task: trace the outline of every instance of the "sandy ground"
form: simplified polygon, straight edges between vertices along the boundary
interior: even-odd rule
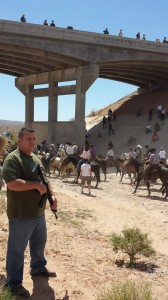
[[[48,239],[46,247],[46,256],[48,263],[48,268],[56,271],[58,277],[49,279],[39,278],[32,280],[29,274],[29,250],[27,249],[25,257],[24,286],[32,293],[31,299],[36,300],[95,300],[100,292],[105,288],[110,287],[113,283],[127,279],[131,279],[137,282],[148,282],[151,284],[153,293],[157,300],[168,300],[168,239],[167,235],[168,219],[168,202],[162,198],[159,190],[160,184],[158,183],[152,186],[151,198],[147,198],[147,191],[145,186],[141,186],[135,195],[132,194],[133,188],[130,184],[129,178],[125,176],[122,183],[119,182],[120,177],[113,174],[109,168],[106,182],[102,181],[104,176],[101,173],[101,182],[96,190],[94,186],[96,182],[92,181],[92,195],[90,196],[86,193],[82,196],[80,185],[73,184],[73,178],[70,177],[63,182],[55,176],[51,175],[51,182],[56,194],[58,198],[58,220],[55,220],[54,214],[47,207],[46,216],[48,231]],[[137,266],[135,269],[129,269],[125,267],[116,267],[115,260],[123,257],[122,253],[117,254],[113,251],[109,236],[113,232],[119,232],[126,227],[132,227],[134,226],[140,228],[143,232],[147,232],[151,240],[156,251],[156,255],[147,259],[138,255]],[[0,247],[0,274],[5,276],[5,266],[6,244],[8,232],[8,223],[5,212],[0,218],[0,230],[1,234]]]

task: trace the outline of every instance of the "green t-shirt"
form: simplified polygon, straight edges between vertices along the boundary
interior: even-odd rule
[[[39,204],[41,197],[39,191],[35,189],[31,190],[23,191],[14,191],[7,189],[7,215],[9,219],[16,218],[28,218],[39,217],[44,214],[46,203],[44,200],[44,205],[40,208]],[[41,181],[36,172],[32,172],[33,168],[36,164],[41,164],[40,160],[37,157],[33,152],[31,155],[27,155],[17,149],[10,153],[6,158],[3,165],[2,172],[2,176],[6,183],[10,182],[17,179],[21,179],[31,181]]]

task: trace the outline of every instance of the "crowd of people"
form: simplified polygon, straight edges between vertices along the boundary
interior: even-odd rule
[[[44,152],[49,154],[50,159],[56,156],[60,149],[64,149],[67,156],[78,156],[79,159],[77,167],[80,171],[81,185],[81,192],[83,195],[85,186],[88,190],[88,195],[91,195],[91,188],[92,172],[90,162],[96,158],[96,147],[92,143],[90,147],[85,144],[80,154],[79,146],[75,143],[67,142],[64,144],[52,144],[48,145],[47,141],[43,140],[40,145],[36,145],[36,135],[33,129],[24,127],[19,131],[17,149],[8,154],[2,166],[2,176],[6,183],[8,191],[7,194],[7,214],[9,221],[9,228],[8,243],[6,261],[7,278],[4,286],[15,296],[26,298],[30,297],[30,293],[22,284],[23,280],[24,260],[24,255],[28,242],[30,250],[30,274],[32,277],[39,276],[48,278],[57,276],[55,272],[47,269],[47,260],[45,254],[45,247],[47,239],[47,234],[45,218],[46,197],[43,197],[48,191],[51,195],[52,203],[50,201],[51,211],[57,211],[57,199],[50,184],[49,185],[49,192],[46,186],[37,172],[35,166],[41,163],[36,154]],[[144,179],[148,181],[150,172],[156,168],[160,163],[165,164],[166,160],[166,151],[162,146],[157,154],[156,148],[144,145],[145,151],[140,144],[134,148],[130,147],[128,155],[128,160],[132,159],[143,160],[147,163],[144,169]],[[107,157],[110,161],[114,162],[114,153],[112,140],[107,145]],[[41,199],[44,199],[41,206]]]
[[[107,116],[104,115],[102,119],[102,124],[103,129],[108,129],[108,135],[110,136],[112,132],[113,136],[115,134],[114,129],[112,123],[112,122],[117,120],[117,115],[115,109],[114,111],[110,110],[112,109],[110,108],[107,113]]]
[[[160,104],[156,107],[156,111],[155,109],[151,107],[148,112],[148,119],[149,121],[146,126],[145,129],[146,134],[152,133],[152,137],[151,138],[153,142],[157,141],[159,140],[159,136],[158,133],[161,129],[161,124],[164,125],[164,120],[167,119],[168,115],[167,109],[165,108]],[[159,120],[152,124],[154,114],[155,110],[157,114],[157,119]]]
[[[161,146],[158,152],[157,152],[155,147],[150,147],[147,143],[144,147],[145,149],[143,152],[142,148],[144,148],[140,145],[137,145],[134,149],[132,146],[129,150],[128,157],[128,161],[131,159],[135,159],[139,161],[143,161],[146,165],[143,172],[144,174],[144,181],[150,180],[149,179],[149,175],[152,171],[157,169],[158,165],[161,164],[165,165],[166,161],[166,152],[164,148],[162,147]]]
[[[142,37],[141,39],[141,35],[139,31],[136,35],[136,39],[139,39],[146,40],[146,34],[144,33],[143,32]],[[26,19],[25,14],[23,14],[20,19],[21,22],[25,23],[27,22]],[[107,35],[109,34],[109,29],[106,27],[103,31],[104,34]],[[123,37],[123,31],[121,28],[118,33],[119,38],[120,37]],[[43,23],[43,25],[49,26],[47,25],[49,25],[47,19],[45,19]],[[50,26],[52,26],[56,27],[54,20],[52,20],[50,24]],[[166,37],[163,38],[163,43],[168,43],[168,42]],[[73,26],[67,26],[67,29],[73,29]],[[156,42],[159,43],[160,43],[160,39],[158,38],[156,38]]]

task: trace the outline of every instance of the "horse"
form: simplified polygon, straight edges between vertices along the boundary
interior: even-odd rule
[[[119,172],[121,176],[121,172],[120,168],[122,165],[124,161],[123,159],[118,158],[112,159],[108,157],[103,157],[102,155],[98,155],[98,159],[97,157],[98,160],[97,160],[100,164],[101,169],[103,170],[103,163],[102,166],[100,162],[102,162],[100,161],[104,162],[106,170],[107,173],[107,168],[114,167],[116,168],[116,176]],[[105,178],[106,180],[106,177]]]
[[[98,157],[96,157],[96,158],[90,161],[91,165],[94,165],[98,163],[103,172],[104,176],[104,181],[106,181],[107,171],[107,163],[106,159]]]
[[[163,191],[166,191],[165,199],[168,195],[168,168],[167,168],[160,165],[155,169],[157,170],[152,170],[149,174],[149,179],[148,181],[147,179],[146,184],[148,191],[148,193],[149,197],[151,193],[150,189],[150,185],[149,180],[154,180],[160,179],[162,183],[162,187],[161,189],[163,194]],[[141,162],[137,161],[137,160],[132,158],[129,162],[130,165],[133,164],[137,172],[136,185],[135,189],[132,194],[136,193],[138,187],[142,179],[143,181],[144,177],[144,173],[143,175],[144,168],[144,164]]]
[[[48,169],[49,177],[51,173],[51,169],[53,169],[53,173],[54,175],[56,169],[58,172],[58,176],[60,176],[60,170],[61,162],[61,158],[57,156],[54,156],[53,158],[49,160]]]
[[[132,179],[131,174],[134,174],[135,177],[137,172],[134,165],[129,164],[129,160],[125,160],[124,162],[123,160],[123,163],[120,168],[121,170],[121,177],[120,181],[121,183],[124,175],[125,174],[127,173],[129,175],[131,182],[132,185]]]
[[[61,164],[61,167],[60,167],[62,175],[64,172],[64,170],[69,163],[71,163],[75,166],[76,170],[76,174],[75,183],[78,183],[78,179],[80,175],[80,168],[77,168],[77,165],[79,161],[79,159],[73,156],[66,156],[68,157],[64,158]],[[100,167],[98,163],[96,163],[92,164],[94,163],[90,164],[91,166],[91,171],[95,174],[96,180],[96,186],[94,187],[97,187],[100,182]]]

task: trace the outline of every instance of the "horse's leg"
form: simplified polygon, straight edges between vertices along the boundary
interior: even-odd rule
[[[167,198],[168,194],[168,183],[166,182],[162,182],[162,186],[160,190],[161,190],[162,194],[163,197],[164,194],[165,192],[165,198]]]
[[[165,185],[165,194],[166,192],[165,197],[166,199],[168,196],[168,182],[166,182]]]
[[[102,168],[104,175],[104,181],[106,181],[107,168],[105,165],[104,168]]]
[[[80,174],[80,169],[78,169],[77,168],[75,177],[74,181],[77,185],[78,181]]]
[[[150,197],[150,192],[151,194],[150,189],[150,184],[148,180],[147,179],[146,184],[148,190],[148,194]]]
[[[121,173],[121,177],[120,182],[122,182],[123,177],[125,173],[125,170],[122,170]]]
[[[121,171],[119,167],[118,166],[114,166],[116,167],[116,174],[117,176],[119,172],[120,176],[121,176]]]
[[[65,167],[61,168],[61,179],[62,181],[65,177]]]
[[[163,191],[163,189],[165,193],[165,184],[163,182],[162,185],[160,189],[160,191]]]
[[[56,169],[58,170],[58,177],[60,177],[61,169],[60,168]]]
[[[132,177],[131,172],[128,172],[128,175],[130,179],[130,183],[132,186]]]
[[[96,187],[98,187],[98,183],[100,183],[100,173],[98,172],[99,173],[95,172],[96,182],[95,188]]]
[[[96,179],[96,186],[94,187],[98,187],[98,183],[100,183],[100,167],[96,165],[92,167],[92,171],[94,172]]]
[[[133,194],[135,194],[139,185],[141,180],[142,180],[141,174],[139,174],[141,175],[137,174],[136,182],[136,186],[134,192],[133,190]]]

